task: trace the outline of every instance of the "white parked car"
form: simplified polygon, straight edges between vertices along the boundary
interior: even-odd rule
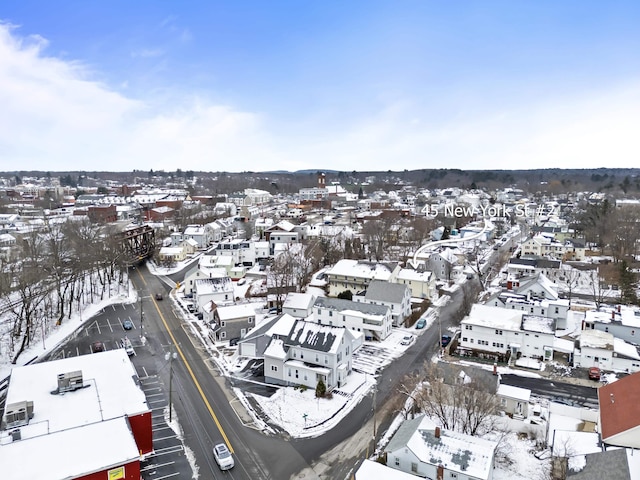
[[[226,470],[230,469],[234,467],[234,461],[231,453],[225,444],[221,443],[214,446],[213,451],[214,456],[216,461],[218,465],[221,470]]]

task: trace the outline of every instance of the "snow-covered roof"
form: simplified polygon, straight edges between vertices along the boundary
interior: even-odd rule
[[[393,271],[398,266],[394,263],[384,263],[370,262],[358,260],[343,259],[336,263],[334,266],[327,270],[327,275],[345,276],[372,279],[385,280],[389,280]]]
[[[264,356],[267,357],[279,359],[284,360],[287,354],[284,349],[284,341],[279,338],[272,338],[270,342],[265,349]]]
[[[198,295],[222,292],[228,291],[232,291],[233,289],[231,280],[225,276],[226,277],[210,278],[201,278],[195,280],[195,289]]]
[[[290,346],[300,346],[307,349],[329,353],[336,353],[342,340],[347,334],[348,330],[343,327],[338,327],[328,326],[302,320],[297,320],[294,324],[285,342]]]
[[[256,313],[254,304],[240,304],[238,305],[234,305],[224,306],[218,307],[217,311],[221,321],[227,321],[231,320],[251,317],[255,317]]]
[[[283,304],[283,308],[294,309],[306,310],[310,308],[315,300],[315,295],[308,293],[303,293],[291,292],[287,294],[287,295]]]
[[[612,334],[598,330],[583,330],[580,335],[580,343],[581,347],[599,348],[603,349],[612,350],[614,342],[614,337]]]
[[[640,355],[638,352],[638,347],[627,342],[622,339],[614,337],[614,344],[613,348],[614,352],[621,356],[632,359],[640,360]]]
[[[122,417],[83,426],[81,430],[73,428],[22,440],[0,446],[0,463],[2,467],[2,477],[14,480],[29,480],[46,478],[53,479],[64,479],[84,477],[88,472],[97,472],[121,466],[139,459],[140,454],[126,418]],[[64,396],[71,396],[79,392],[73,392]],[[39,404],[34,404],[36,410]]]
[[[469,314],[462,322],[477,325],[500,329],[508,330],[519,331],[522,323],[523,311],[510,310],[504,308],[478,304],[474,304]]]
[[[554,334],[555,330],[555,323],[556,323],[554,319],[542,316],[525,314],[522,318],[522,330],[526,331],[550,334]]]
[[[488,478],[491,471],[497,442],[439,428],[439,437],[436,437],[436,426],[431,419],[425,416],[420,419],[416,429],[412,423],[408,424],[413,431],[407,442],[394,442],[395,437],[389,442],[386,451],[394,451],[403,447],[408,448],[422,461],[436,466],[441,464],[447,470],[475,478]],[[396,435],[401,433],[402,425]]]
[[[7,405],[24,401],[34,401],[34,416],[31,423],[36,424],[44,421],[48,426],[48,431],[53,432],[114,418],[142,413],[149,411],[144,393],[132,379],[137,377],[137,373],[124,349],[115,349],[109,351],[13,368],[6,400]],[[81,370],[85,388],[59,395],[50,394],[58,388],[58,375]],[[30,426],[21,427],[23,438],[29,436]]]
[[[640,310],[638,310],[627,308],[623,308],[620,313],[620,317],[621,323],[625,326],[640,328]]]
[[[427,270],[419,271],[409,268],[402,268],[396,277],[400,280],[417,281],[428,282],[432,276],[432,272]]]
[[[532,390],[503,384],[499,384],[496,394],[503,397],[511,398],[527,402],[529,401],[531,395],[531,391]]]
[[[355,473],[356,480],[384,479],[387,480],[415,480],[416,478],[414,475],[389,467],[373,460],[365,459],[358,469]]]

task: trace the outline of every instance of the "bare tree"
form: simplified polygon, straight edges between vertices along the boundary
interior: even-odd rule
[[[438,420],[445,429],[459,431],[471,435],[480,435],[492,430],[495,425],[496,414],[498,413],[498,402],[496,396],[488,390],[487,386],[471,379],[467,382],[447,384],[444,380],[442,372],[436,366],[430,365],[426,368],[424,380],[425,384],[424,388],[414,390],[416,409]]]
[[[596,305],[596,310],[599,310],[601,306],[604,302],[606,290],[606,285],[603,279],[601,278],[597,269],[590,271],[590,288],[593,300]]]
[[[567,295],[569,302],[570,306],[573,292],[578,285],[580,280],[581,275],[581,271],[570,266],[565,265],[562,272],[563,274],[563,281],[566,288]]]

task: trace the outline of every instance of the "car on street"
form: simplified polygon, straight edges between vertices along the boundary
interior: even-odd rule
[[[129,319],[125,319],[122,323],[123,328],[126,330],[131,330],[133,327],[133,322]]]
[[[401,345],[407,346],[405,345],[410,345],[413,340],[413,336],[411,335],[406,335],[408,336],[404,336],[401,342]]]
[[[449,335],[442,335],[441,342],[441,344],[443,348],[447,346],[451,341],[451,336]]]
[[[105,347],[103,342],[99,341],[96,341],[91,344],[91,351],[92,353],[96,353],[105,351]]]
[[[417,329],[421,329],[425,328],[426,324],[426,320],[423,318],[420,318],[416,324],[415,328]]]
[[[159,301],[163,300],[163,296],[162,293],[159,292],[155,294],[155,298],[158,302]]]
[[[230,469],[234,467],[234,462],[233,457],[231,453],[225,444],[221,443],[214,446],[213,451],[214,457],[216,462],[221,470],[226,470]]]

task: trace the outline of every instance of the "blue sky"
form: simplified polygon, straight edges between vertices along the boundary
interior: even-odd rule
[[[163,170],[247,171],[315,169],[358,170],[395,170],[429,168],[493,169],[632,167],[640,165],[640,9],[640,2],[553,1],[347,1],[226,1],[15,1],[0,4],[0,117],[0,170]]]

